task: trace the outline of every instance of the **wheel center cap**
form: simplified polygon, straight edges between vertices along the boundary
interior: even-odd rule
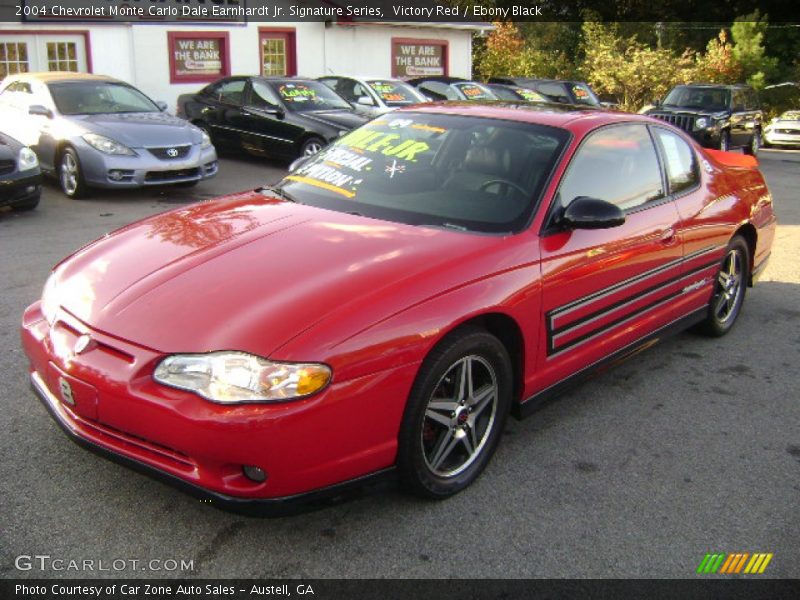
[[[456,420],[459,425],[463,425],[467,423],[469,416],[469,411],[465,408],[460,408],[456,416]]]

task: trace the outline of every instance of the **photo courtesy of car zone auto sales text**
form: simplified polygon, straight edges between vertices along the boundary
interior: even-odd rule
[[[787,0],[708,2],[445,0],[0,0],[0,571],[0,600],[367,598],[800,598],[800,43],[797,6]]]

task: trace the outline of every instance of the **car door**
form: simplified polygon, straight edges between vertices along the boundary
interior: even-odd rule
[[[749,144],[750,130],[749,132],[752,115],[747,111],[745,91],[742,89],[734,89],[732,93],[731,139],[732,146],[743,146]]]
[[[240,114],[247,82],[247,78],[232,78],[224,80],[209,88],[198,98],[203,105],[199,117],[209,125],[214,141],[227,145],[241,145],[241,132],[236,126],[236,117]]]
[[[733,199],[725,192],[714,189],[712,185],[704,186],[701,171],[702,161],[693,147],[683,136],[672,130],[659,126],[651,126],[665,169],[669,193],[681,218],[679,234],[684,250],[684,261],[681,275],[683,287],[675,305],[679,317],[706,308],[712,293],[720,262],[727,246],[731,233],[730,217],[725,213],[724,206]]]
[[[244,95],[245,99],[238,115],[231,117],[233,125],[239,130],[242,145],[249,151],[261,154],[287,156],[294,156],[295,142],[301,138],[304,128],[291,123],[287,118],[287,110],[275,91],[265,81],[254,79],[246,86]]]
[[[645,123],[627,123],[603,127],[589,134],[576,150],[558,187],[540,242],[541,253],[543,324],[540,335],[538,363],[534,385],[539,392],[617,352],[622,351],[675,319],[674,298],[680,289],[683,252],[678,233],[680,218],[673,201],[668,197],[663,174],[654,142]],[[605,229],[572,229],[559,226],[559,216],[566,206],[581,196],[603,199],[616,205],[625,212],[625,224]]]
[[[53,171],[56,167],[56,151],[61,138],[57,119],[65,118],[56,114],[56,108],[48,87],[44,83],[34,82],[31,88],[32,94],[29,101],[31,106],[40,106],[50,111],[50,116],[28,114],[26,118],[39,132],[37,143],[32,147],[37,154],[42,169],[46,171]]]

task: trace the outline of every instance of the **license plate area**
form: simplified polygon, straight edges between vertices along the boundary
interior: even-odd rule
[[[48,367],[48,384],[51,391],[61,402],[81,417],[92,420],[97,420],[98,406],[98,395],[95,387],[67,374],[52,363]]]

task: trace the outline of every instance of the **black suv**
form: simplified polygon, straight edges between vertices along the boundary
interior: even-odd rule
[[[756,93],[749,85],[729,85],[693,83],[675,86],[659,104],[644,113],[668,122],[687,132],[703,146],[723,150],[740,147],[748,154],[756,155],[761,145],[762,124],[763,116]]]

